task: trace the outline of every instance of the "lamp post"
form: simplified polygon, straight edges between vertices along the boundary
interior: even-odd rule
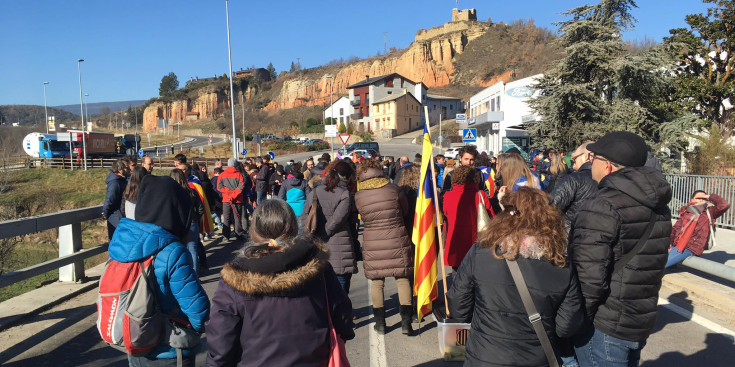
[[[43,81],[44,93],[44,105],[46,120],[45,122],[46,126],[46,132],[48,135],[49,131],[48,116],[47,110],[46,91],[46,85],[50,84],[49,83],[48,81],[44,82]]]
[[[233,75],[232,71],[231,48],[230,38],[229,15],[229,0],[225,0],[226,4],[227,31],[228,49],[229,68],[230,84],[230,98],[231,106],[232,128],[232,139],[233,157],[237,160],[237,148],[235,119],[234,102],[234,98]]]
[[[79,88],[80,94],[80,111],[82,119],[82,132],[83,154],[84,166],[85,172],[87,169],[87,163],[86,140],[86,127],[84,115],[83,100],[82,83],[81,70],[80,66],[84,59],[78,59],[78,61]]]
[[[335,125],[334,117],[333,112],[333,93],[332,95],[333,89],[333,77],[330,73],[324,76],[330,80],[330,116],[332,124],[333,125]],[[332,159],[334,159],[335,158],[334,153],[334,140],[332,136],[331,138],[331,151]]]
[[[87,122],[88,123],[89,123],[88,108],[88,100],[89,94],[85,92],[84,97],[85,97],[84,100],[85,118]]]

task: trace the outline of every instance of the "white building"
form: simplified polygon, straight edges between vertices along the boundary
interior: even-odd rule
[[[323,112],[323,119],[326,120],[329,116],[338,123],[336,124],[344,123],[346,126],[348,122],[348,118],[353,112],[353,108],[350,103],[349,97],[341,97],[330,106],[326,108]]]
[[[541,76],[540,74],[508,83],[499,82],[483,90],[470,98],[467,128],[477,128],[477,146],[479,151],[486,151],[495,155],[501,150],[505,151],[513,147],[517,147],[522,151],[530,145],[529,135],[525,132],[525,124],[540,121],[540,117],[535,115],[528,104],[528,100],[539,93],[534,87]]]

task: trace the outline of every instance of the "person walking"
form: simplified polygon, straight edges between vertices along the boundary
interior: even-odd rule
[[[241,206],[244,204],[243,192],[245,185],[245,181],[242,175],[238,170],[236,166],[238,162],[235,158],[229,158],[228,165],[220,175],[216,186],[222,195],[222,205],[223,209],[222,222],[223,227],[222,235],[230,240],[231,230],[230,226],[234,224],[234,230],[236,238],[244,238],[244,232],[242,226],[242,222],[239,217],[242,212]]]
[[[478,205],[482,203],[482,206],[490,217],[494,216],[487,194],[478,188],[478,179],[477,170],[473,167],[466,164],[452,171],[452,189],[444,193],[443,210],[446,220],[443,230],[446,237],[444,255],[444,264],[451,266],[456,271],[467,253],[477,239],[478,231],[477,225]]]
[[[212,213],[212,219],[216,222],[218,229],[222,229],[223,227],[221,219],[223,210],[222,201],[222,194],[217,188],[218,184],[219,176],[224,170],[220,167],[215,167],[213,171],[212,176],[210,179],[211,186],[214,190],[216,197],[214,201],[214,209]]]
[[[325,242],[329,255],[329,261],[333,268],[341,285],[347,294],[349,294],[350,282],[353,273],[357,273],[356,255],[350,229],[353,216],[350,208],[355,206],[351,199],[348,185],[355,173],[349,164],[343,161],[335,161],[325,168],[326,173],[322,181],[307,198],[301,217],[302,225],[305,225],[313,200],[318,200],[317,227],[312,235],[319,240]]]
[[[153,262],[154,286],[156,303],[161,312],[168,316],[169,321],[189,327],[184,329],[200,333],[204,331],[204,324],[209,316],[210,304],[206,293],[198,281],[196,272],[193,267],[192,258],[183,243],[189,232],[191,217],[192,196],[186,189],[169,177],[146,175],[141,181],[135,211],[135,221],[127,218],[122,219],[109,245],[109,257],[119,262],[138,262],[155,255]],[[165,366],[177,367],[177,349],[171,347],[165,339],[148,355],[139,357],[128,355],[129,367]],[[194,366],[194,360],[199,343],[198,335],[191,335],[190,344],[181,350],[183,366]]]
[[[256,165],[258,168],[258,173],[256,177],[256,184],[255,189],[257,197],[256,202],[259,205],[261,201],[266,199],[269,191],[269,186],[270,178],[273,172],[272,168],[269,163],[270,157],[267,155],[260,158],[256,159]]]
[[[690,256],[701,256],[703,252],[707,247],[708,241],[713,240],[709,237],[714,234],[714,221],[722,215],[730,208],[730,204],[723,198],[716,194],[708,194],[702,190],[696,190],[692,195],[689,203],[679,210],[679,218],[672,228],[671,241],[666,268],[673,266],[680,263]]]
[[[598,183],[593,180],[591,172],[591,155],[587,148],[592,142],[587,142],[580,145],[571,155],[573,172],[560,179],[550,192],[554,200],[554,205],[564,213],[564,221],[568,234],[576,218],[579,209],[583,202],[595,196],[597,192]]]
[[[398,287],[399,306],[402,334],[413,335],[411,322],[412,310],[412,293],[409,277],[413,276],[414,254],[409,233],[406,229],[404,221],[411,209],[406,198],[400,188],[388,180],[383,171],[381,162],[370,160],[360,164],[357,171],[361,189],[355,194],[355,203],[364,225],[362,247],[363,264],[366,278],[370,279],[370,292],[375,320],[374,329],[380,334],[384,334],[386,326],[385,317],[384,294],[385,277],[394,277]]]
[[[301,162],[296,162],[291,167],[291,172],[283,183],[278,193],[278,198],[287,202],[294,212],[299,214],[303,212],[304,204],[311,190],[301,170]]]
[[[251,228],[251,242],[245,245],[232,262],[225,265],[212,300],[211,316],[206,325],[207,345],[207,366],[327,366],[330,356],[329,331],[330,321],[338,335],[344,340],[354,339],[351,301],[341,287],[329,262],[326,250],[308,237],[299,237],[297,219],[289,205],[279,200],[263,200],[254,213]]]
[[[667,205],[672,196],[671,187],[660,171],[644,166],[647,152],[645,141],[634,133],[618,131],[609,133],[587,147],[592,154],[591,173],[599,188],[596,196],[582,203],[575,220],[569,252],[576,268],[585,302],[587,325],[575,338],[575,352],[581,366],[637,366],[643,349],[656,321],[658,297],[668,253],[671,231],[671,214]]]
[[[186,245],[192,257],[194,271],[198,274],[200,261],[199,260],[199,252],[198,247],[199,237],[200,219],[205,213],[205,209],[200,197],[196,191],[190,187],[186,179],[186,174],[179,169],[174,168],[170,173],[170,177],[181,186],[187,190],[191,197],[190,199],[192,204],[191,208],[191,218],[192,220],[189,227],[189,233],[186,239]]]
[[[556,345],[558,338],[572,337],[584,322],[583,302],[578,281],[571,265],[565,257],[567,241],[561,213],[549,203],[548,195],[537,189],[522,187],[504,197],[502,203],[506,209],[490,222],[487,230],[482,232],[463,260],[447,294],[449,310],[453,319],[471,323],[464,366],[548,366],[547,358],[532,325],[510,271],[508,262],[515,261],[520,268],[545,330],[552,344]]]
[[[130,173],[128,165],[122,159],[118,159],[113,164],[112,169],[105,180],[107,186],[106,191],[105,200],[103,204],[103,208],[102,217],[107,221],[108,239],[111,239],[122,217],[121,207],[123,198],[123,193],[127,184],[126,178]]]
[[[135,220],[135,210],[139,188],[143,177],[147,175],[148,171],[143,166],[136,166],[133,170],[123,193],[123,203],[121,207],[122,216],[130,219]]]

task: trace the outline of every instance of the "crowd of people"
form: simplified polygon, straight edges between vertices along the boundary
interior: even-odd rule
[[[594,142],[584,143],[568,155],[551,149],[533,155],[527,162],[516,148],[491,157],[470,145],[460,148],[456,160],[439,155],[360,160],[334,159],[328,154],[303,162],[271,163],[270,156],[216,162],[210,176],[206,165],[188,163],[186,155],[176,155],[169,173],[154,172],[151,158],[124,158],[115,163],[106,180],[108,188],[102,215],[107,219],[111,260],[135,262],[155,254],[156,296],[163,312],[198,332],[207,331],[207,366],[258,365],[325,366],[333,350],[327,335],[334,330],[343,341],[354,338],[350,283],[361,262],[370,287],[375,332],[386,333],[385,278],[394,278],[397,285],[402,334],[412,336],[416,305],[413,292],[415,246],[411,241],[422,160],[431,158],[437,186],[442,238],[445,244],[442,264],[453,267],[447,305],[454,320],[471,323],[465,366],[552,366],[552,358],[567,366],[636,366],[656,319],[656,307],[664,269],[705,250],[714,220],[730,207],[722,197],[696,190],[673,229],[668,205],[673,193],[659,168],[651,166],[645,140],[630,132],[612,132]],[[208,271],[202,240],[216,235],[217,228],[223,238],[245,242],[235,258],[225,265],[211,304],[197,278]],[[148,356],[128,356],[131,366],[193,365],[194,346],[177,349],[165,340]],[[511,274],[508,262],[517,262],[554,352],[553,358],[546,353]]]

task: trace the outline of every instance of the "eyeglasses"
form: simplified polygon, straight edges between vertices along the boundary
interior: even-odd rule
[[[584,153],[581,153],[575,156],[572,156],[571,159],[573,161],[575,161],[580,157],[584,155]]]
[[[592,161],[598,160],[604,162],[611,162],[608,159],[604,158],[593,153],[591,153],[590,156]]]

